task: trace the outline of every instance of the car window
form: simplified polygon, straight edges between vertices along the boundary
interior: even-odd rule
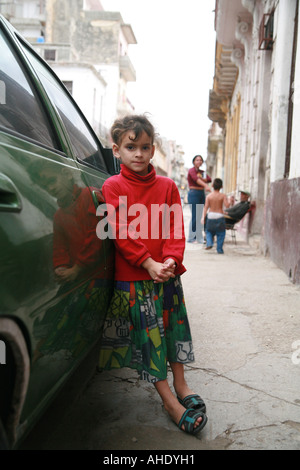
[[[102,155],[97,141],[80,113],[74,104],[70,96],[61,84],[47,68],[28,48],[24,46],[25,50],[43,85],[50,97],[55,104],[63,122],[69,135],[73,151],[77,159],[101,170],[107,171],[104,159]]]
[[[8,42],[2,31],[0,29],[0,126],[10,130],[16,132],[47,146],[57,148],[56,142],[49,123],[38,98],[34,90],[31,86],[22,68]]]

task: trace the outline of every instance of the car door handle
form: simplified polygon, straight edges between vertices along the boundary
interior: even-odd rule
[[[101,191],[99,190],[92,190],[92,195],[93,201],[94,203],[96,208],[101,204],[103,204],[105,202]]]
[[[17,189],[13,182],[5,175],[0,172],[0,211],[7,212],[7,211],[14,212],[18,212],[22,210],[22,203]]]

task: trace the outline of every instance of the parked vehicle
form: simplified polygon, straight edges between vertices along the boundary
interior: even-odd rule
[[[110,149],[103,148],[87,121],[70,95],[52,70],[10,24],[0,14],[0,300],[0,448],[14,448],[37,421],[49,403],[93,346],[99,337],[112,291],[114,252],[111,240],[100,240],[96,235],[97,216],[96,208],[101,201],[101,188],[104,181],[118,170]]]

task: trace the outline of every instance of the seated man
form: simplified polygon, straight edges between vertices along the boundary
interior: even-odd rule
[[[250,208],[250,203],[249,199],[250,197],[250,193],[246,191],[242,190],[239,192],[241,193],[240,198],[240,202],[229,208],[224,210],[224,214],[226,223],[230,223],[234,224],[241,220],[249,210]]]

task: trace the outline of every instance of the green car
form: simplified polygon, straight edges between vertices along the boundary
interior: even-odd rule
[[[114,270],[114,250],[110,240],[100,240],[95,233],[99,219],[96,209],[103,202],[101,188],[104,181],[119,169],[110,149],[103,147],[76,104],[52,70],[6,20],[0,16],[0,300],[0,449],[16,448],[41,415],[55,395],[100,338],[103,322],[112,293]]]

